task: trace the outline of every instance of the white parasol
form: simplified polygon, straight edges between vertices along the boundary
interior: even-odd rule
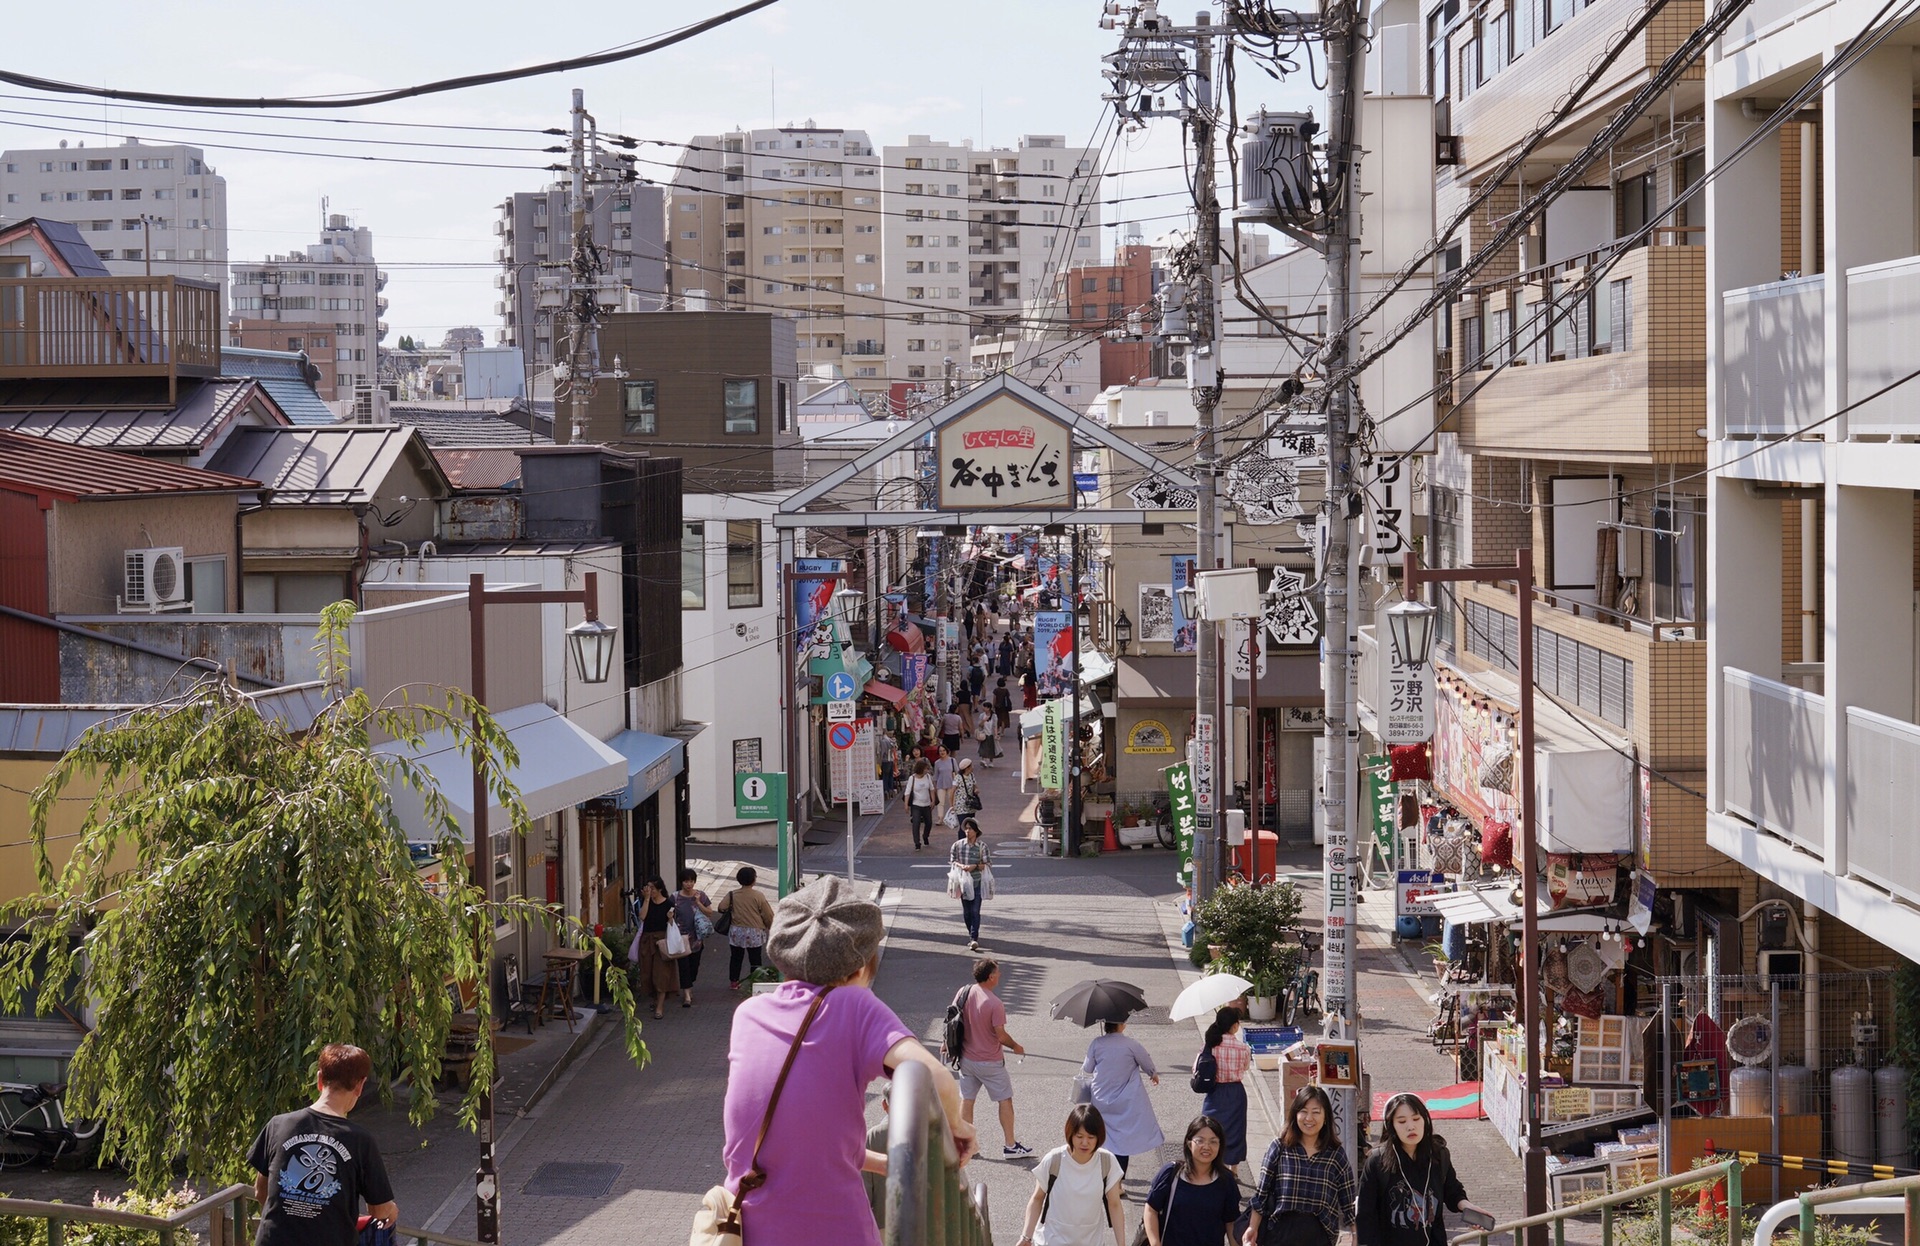
[[[1240,976],[1225,972],[1205,975],[1197,982],[1182,991],[1170,1009],[1169,1018],[1176,1021],[1210,1014],[1251,990],[1252,984]]]

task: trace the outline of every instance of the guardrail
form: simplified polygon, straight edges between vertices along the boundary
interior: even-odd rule
[[[903,1062],[895,1073],[889,1094],[888,1172],[885,1186],[883,1240],[886,1246],[993,1246],[985,1186],[966,1186],[943,1110],[933,1091],[931,1073],[919,1063]]]
[[[0,1221],[40,1221],[46,1226],[46,1246],[63,1246],[69,1224],[121,1227],[153,1233],[159,1246],[174,1246],[204,1221],[209,1246],[245,1246],[253,1240],[252,1186],[236,1184],[222,1189],[170,1215],[162,1217],[93,1206],[47,1202],[0,1196]],[[400,1225],[395,1230],[397,1240],[417,1246],[481,1246],[472,1240]]]
[[[1552,1229],[1554,1246],[1565,1246],[1565,1224],[1570,1217],[1601,1213],[1602,1246],[1615,1246],[1614,1208],[1656,1197],[1660,1246],[1671,1246],[1673,1239],[1673,1191],[1721,1180],[1726,1181],[1725,1246],[1742,1246],[1742,1206],[1741,1183],[1742,1164],[1737,1160],[1729,1160],[1669,1176],[1596,1199],[1589,1199],[1539,1215],[1452,1237],[1448,1246],[1490,1246],[1494,1235],[1510,1234],[1517,1246],[1525,1230],[1545,1226]],[[1803,1213],[1803,1246],[1814,1246],[1810,1233],[1811,1213]],[[1832,1192],[1841,1197],[1853,1197],[1869,1187],[1851,1185]]]
[[[1920,1175],[1893,1179],[1829,1187],[1805,1192],[1799,1196],[1800,1210],[1799,1239],[1802,1246],[1816,1246],[1816,1208],[1824,1204],[1880,1197],[1901,1197],[1906,1202],[1904,1240],[1907,1246],[1920,1242]]]

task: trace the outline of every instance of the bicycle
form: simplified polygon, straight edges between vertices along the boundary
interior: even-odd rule
[[[49,1165],[65,1162],[77,1165],[98,1155],[104,1129],[104,1120],[68,1121],[61,1099],[66,1087],[64,1083],[0,1083],[0,1168],[18,1167],[35,1161]]]
[[[1320,1015],[1323,1009],[1319,986],[1320,977],[1317,969],[1302,966],[1284,991],[1281,1003],[1283,1024],[1293,1027],[1303,1015]]]
[[[1157,839],[1162,848],[1172,850],[1178,848],[1178,839],[1173,825],[1170,801],[1164,794],[1156,794],[1153,800],[1153,816]]]

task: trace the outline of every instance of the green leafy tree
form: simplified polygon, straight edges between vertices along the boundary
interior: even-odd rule
[[[1200,932],[1195,945],[1214,944],[1225,946],[1227,958],[1258,975],[1279,975],[1289,957],[1283,948],[1298,925],[1303,900],[1291,882],[1281,881],[1258,887],[1236,882],[1218,887],[1210,898],[1196,907],[1193,915]]]
[[[327,607],[315,649],[334,696],[309,730],[295,734],[218,680],[82,736],[36,791],[30,809],[40,891],[0,910],[16,933],[0,950],[0,997],[13,1008],[35,981],[81,984],[98,1017],[71,1061],[68,1111],[106,1119],[103,1153],[124,1163],[141,1193],[162,1194],[183,1159],[188,1179],[212,1183],[244,1178],[244,1152],[265,1119],[309,1100],[319,1050],[329,1042],[353,1042],[370,1052],[383,1098],[396,1077],[426,1088],[437,1078],[453,1012],[447,982],[487,983],[495,922],[561,923],[543,905],[516,897],[498,903],[467,881],[463,834],[427,770],[372,745],[382,735],[418,748],[424,731],[450,728],[465,751],[486,750],[488,785],[518,834],[526,831],[526,809],[502,773],[518,761],[511,743],[482,707],[457,690],[441,706],[379,705],[346,685],[348,602]],[[390,801],[390,779],[419,789],[448,876],[430,888],[414,866]],[[57,867],[49,851],[48,814],[61,799],[88,802],[67,862]],[[609,974],[608,984],[625,1020],[625,1046],[637,1064],[647,1059],[625,975]],[[459,1112],[473,1128],[479,1089],[492,1083],[491,1053],[481,1051]],[[434,1095],[414,1092],[409,1110],[417,1124],[432,1114]],[[479,1025],[490,1025],[490,990],[475,991]],[[57,991],[42,990],[38,1007],[50,1011]]]

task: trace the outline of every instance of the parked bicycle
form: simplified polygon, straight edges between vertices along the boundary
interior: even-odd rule
[[[1320,991],[1320,977],[1319,970],[1303,965],[1295,974],[1283,993],[1280,1005],[1282,1022],[1288,1026],[1295,1026],[1305,1016],[1322,1014],[1323,1006]]]
[[[104,1120],[69,1121],[60,1098],[66,1087],[64,1083],[0,1083],[0,1169],[35,1163],[78,1167],[92,1161],[98,1154],[104,1130]]]

